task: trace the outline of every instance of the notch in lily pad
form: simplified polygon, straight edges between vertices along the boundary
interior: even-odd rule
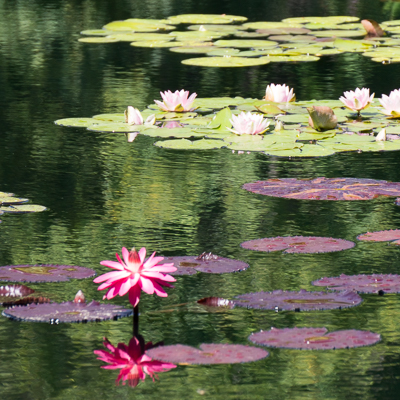
[[[226,258],[210,253],[205,252],[197,256],[184,256],[164,257],[164,260],[159,264],[161,265],[165,263],[173,263],[177,270],[169,274],[173,275],[193,275],[198,272],[218,274],[237,272],[246,270],[249,266],[248,264],[242,261],[233,259]]]
[[[363,300],[359,295],[351,291],[345,291],[338,293],[332,293],[312,291],[307,291],[303,289],[299,291],[291,291],[277,290],[270,292],[262,292],[250,293],[236,296],[233,305],[253,309],[262,309],[280,311],[306,311],[349,308],[359,305]]]
[[[286,237],[278,237],[258,239],[243,242],[241,245],[245,249],[269,252],[284,250],[283,253],[317,253],[334,252],[349,249],[355,246],[355,243],[347,240],[326,237],[300,236],[294,236],[292,237],[288,236]]]
[[[306,180],[293,178],[273,179],[248,183],[243,185],[243,189],[259,194],[275,197],[279,197],[291,199],[316,200],[326,200],[335,201],[344,200],[348,201],[361,200],[369,200],[374,199],[380,196],[400,196],[400,183],[381,180],[350,178],[332,178],[318,177],[318,178]]]
[[[317,286],[324,286],[331,290],[337,291],[350,290],[360,293],[375,293],[379,294],[388,293],[400,293],[400,275],[392,274],[371,274],[367,275],[361,274],[352,276],[343,274],[337,277],[325,277],[312,282],[312,285]]]
[[[39,264],[37,265],[9,265],[0,267],[0,281],[25,282],[56,282],[67,281],[71,279],[82,279],[94,276],[97,273],[92,269],[80,266],[45,264]]]
[[[290,328],[278,329],[273,327],[268,331],[261,331],[250,335],[249,340],[258,345],[280,348],[308,350],[323,350],[342,349],[366,346],[372,345],[378,343],[381,339],[380,335],[374,332],[358,330],[345,330],[330,332],[325,328]]]
[[[200,349],[180,344],[177,345],[163,346],[151,349],[146,352],[148,356],[154,359],[166,362],[171,362],[176,364],[197,365],[226,364],[243,363],[257,361],[267,357],[269,353],[261,348],[235,344],[200,344]]]

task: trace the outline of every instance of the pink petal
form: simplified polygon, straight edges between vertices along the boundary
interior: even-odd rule
[[[99,283],[104,281],[107,280],[113,281],[125,278],[131,274],[127,271],[113,271],[104,274],[98,277],[93,280],[94,283]]]
[[[146,248],[142,247],[138,253],[142,264],[143,264],[144,260],[145,260],[146,252]]]
[[[101,261],[100,264],[108,267],[120,270],[122,270],[124,269],[124,265],[119,263],[120,262],[111,261],[105,260],[107,261]]]
[[[140,283],[140,285],[143,291],[149,294],[153,294],[154,292],[154,288],[152,280],[145,277],[141,276]]]
[[[130,289],[131,288],[130,279],[126,279],[121,285],[119,290],[119,294],[120,296],[124,296]]]
[[[128,252],[127,248],[123,247],[122,250],[122,254],[124,261],[127,267],[128,265],[129,267],[129,250]]]
[[[140,300],[141,290],[139,286],[137,285],[136,285],[132,287],[131,288],[128,293],[129,295],[129,300],[133,307],[136,307]]]

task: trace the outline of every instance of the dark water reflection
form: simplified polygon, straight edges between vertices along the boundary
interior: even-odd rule
[[[50,208],[48,212],[36,215],[3,215],[0,230],[0,265],[26,263],[71,263],[103,270],[98,261],[112,259],[122,246],[144,246],[163,255],[197,254],[206,251],[247,261],[252,267],[240,274],[179,277],[167,300],[143,294],[141,304],[141,329],[147,340],[194,345],[204,342],[247,343],[248,334],[264,328],[302,326],[325,326],[329,329],[366,329],[381,333],[383,340],[378,345],[360,349],[320,352],[272,350],[269,358],[250,364],[207,367],[177,367],[155,384],[146,381],[134,389],[114,386],[114,381],[93,357],[93,350],[101,347],[102,336],[114,343],[130,341],[132,319],[88,325],[49,325],[20,323],[2,319],[0,326],[0,397],[8,399],[135,398],[194,398],[203,394],[213,399],[341,399],[348,397],[363,399],[397,399],[400,362],[399,296],[363,296],[365,300],[358,308],[325,312],[275,313],[236,309],[210,314],[194,302],[205,296],[229,297],[250,291],[311,288],[310,280],[347,273],[399,273],[399,248],[382,243],[357,243],[356,248],[340,253],[308,255],[251,252],[238,246],[243,240],[280,235],[323,235],[353,240],[361,232],[400,228],[400,210],[391,199],[347,203],[283,200],[256,195],[240,189],[243,183],[258,179],[327,176],[361,177],[399,181],[400,153],[340,154],[320,159],[286,160],[255,154],[233,154],[228,151],[185,152],[169,151],[152,146],[153,139],[141,136],[129,144],[125,136],[54,126],[53,121],[62,117],[89,116],[104,112],[121,112],[130,104],[142,109],[159,97],[159,90],[184,88],[198,93],[200,97],[227,96],[262,97],[267,83],[286,83],[295,88],[297,99],[339,98],[343,91],[366,85],[378,96],[399,87],[399,65],[381,66],[356,53],[322,58],[319,62],[295,65],[275,65],[238,69],[207,69],[181,65],[182,56],[163,49],[137,49],[126,44],[92,45],[77,42],[81,29],[98,28],[112,20],[131,17],[160,18],[181,13],[228,13],[248,16],[250,20],[273,20],[302,15],[352,15],[379,20],[400,18],[398,3],[374,1],[201,1],[84,1],[30,1],[0,2],[0,120],[0,190],[13,192]],[[80,288],[88,299],[102,297],[90,279],[85,281],[31,286],[56,301],[70,300]],[[113,299],[115,303],[128,305],[128,299]]]

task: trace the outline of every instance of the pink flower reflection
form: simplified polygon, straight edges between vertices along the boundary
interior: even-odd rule
[[[111,364],[100,367],[106,369],[121,369],[116,381],[117,386],[122,379],[124,385],[128,380],[128,385],[132,387],[136,387],[141,379],[143,382],[148,374],[153,380],[158,377],[155,373],[165,372],[177,367],[175,364],[153,360],[148,356],[142,352],[139,340],[134,336],[127,345],[123,343],[118,343],[117,347],[114,347],[108,339],[104,337],[104,347],[109,351],[103,350],[95,350],[94,353],[98,356],[98,360]],[[155,346],[150,342],[145,345],[144,351],[157,346]]]
[[[98,288],[98,290],[109,289],[104,298],[111,299],[118,295],[123,296],[128,293],[131,304],[136,307],[140,300],[141,290],[149,294],[155,293],[161,297],[168,297],[162,286],[173,287],[167,282],[175,282],[175,278],[165,273],[176,271],[177,268],[171,263],[160,265],[156,264],[164,259],[161,257],[154,257],[155,251],[145,262],[146,250],[144,247],[138,252],[133,248],[130,252],[123,246],[122,251],[123,260],[116,254],[118,262],[110,261],[103,261],[99,264],[118,270],[101,275],[93,280],[96,283],[104,282]]]

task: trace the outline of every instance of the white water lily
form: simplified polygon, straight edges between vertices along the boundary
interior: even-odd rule
[[[140,111],[136,108],[131,106],[128,106],[124,113],[125,115],[125,120],[127,124],[134,125],[154,125],[156,121],[156,119],[155,114],[150,115],[144,122],[143,116],[142,116]]]
[[[389,95],[389,96],[383,94],[381,99],[378,99],[383,107],[383,108],[382,112],[386,115],[393,118],[400,118],[400,89],[396,89],[392,91],[391,91]]]
[[[270,83],[272,84],[268,85],[266,89],[265,100],[269,101],[278,102],[290,102],[295,101],[295,95],[293,92],[293,88],[290,89],[289,86],[277,84],[277,85]]]
[[[254,135],[259,134],[263,134],[267,129],[270,123],[266,118],[265,120],[261,114],[253,114],[250,112],[242,112],[237,116],[232,114],[232,119],[229,120],[234,128],[226,128],[234,133],[239,135],[246,134]]]

